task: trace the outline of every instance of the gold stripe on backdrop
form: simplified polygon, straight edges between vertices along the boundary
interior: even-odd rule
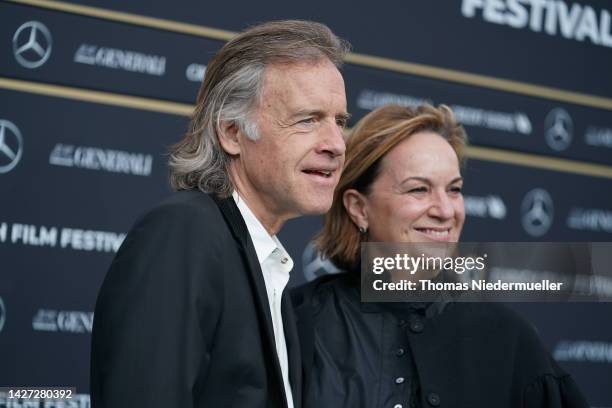
[[[427,65],[355,53],[350,53],[346,59],[348,63],[440,80],[523,95],[570,103],[608,110],[612,110],[612,98],[599,96],[522,82]],[[235,36],[235,32],[168,20],[88,6],[53,0],[8,0],[12,2],[76,14],[170,31],[226,41]]]
[[[42,95],[117,106],[185,116],[189,116],[193,109],[192,105],[118,94],[63,86],[46,84],[0,77],[0,89],[5,89]],[[468,146],[466,153],[467,158],[487,161],[568,173],[612,179],[612,166],[608,166],[531,154],[521,153],[498,149],[473,146]],[[347,134],[351,131],[347,128]]]
[[[0,88],[43,95],[70,99],[89,102],[125,107],[177,115],[188,116],[193,112],[193,105],[147,98],[124,95],[114,93],[82,89],[65,86],[48,84],[5,78],[0,77]]]
[[[346,57],[346,62],[377,68],[409,74],[484,88],[559,101],[603,109],[612,110],[612,98],[603,97],[548,87],[517,81],[469,73],[443,68],[394,60],[385,58],[356,54],[351,54]]]
[[[80,15],[92,17],[147,27],[160,29],[168,31],[204,37],[219,40],[227,41],[236,35],[234,32],[174,21],[135,14],[76,4],[67,2],[47,0],[8,0],[15,3],[19,3],[37,7],[44,8]]]
[[[612,166],[603,165],[577,161],[544,156],[483,147],[469,146],[466,152],[466,156],[471,159],[483,160],[488,161],[515,165],[524,167],[528,167],[560,172],[612,179]]]

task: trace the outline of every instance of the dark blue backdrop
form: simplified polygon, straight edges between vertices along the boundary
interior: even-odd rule
[[[536,10],[522,3],[527,22],[522,26],[503,0],[503,6],[474,6],[477,1],[344,3],[318,0],[299,3],[206,4],[192,0],[141,2],[98,0],[64,2],[0,1],[0,344],[0,386],[77,386],[80,406],[88,406],[89,341],[96,293],[117,246],[137,216],[168,194],[165,151],[187,128],[188,116],[208,60],[227,38],[250,23],[278,18],[307,18],[324,22],[355,46],[344,71],[352,123],[376,107],[389,102],[412,105],[424,102],[449,104],[465,126],[472,144],[464,172],[467,221],[463,236],[464,241],[612,241],[612,82],[609,75],[612,64],[610,6],[604,0],[584,2],[552,1],[542,13],[540,28]],[[612,407],[612,304],[512,304],[538,328],[544,341],[560,364],[573,374],[594,407]],[[291,284],[305,281],[304,271],[315,266],[306,245],[320,224],[316,217],[289,221],[279,236],[296,261]],[[524,212],[535,199],[545,204],[546,216],[541,229],[530,228]],[[578,17],[558,23],[564,6]]]

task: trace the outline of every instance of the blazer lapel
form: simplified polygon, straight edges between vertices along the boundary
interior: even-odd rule
[[[281,306],[285,336],[287,344],[287,348],[289,368],[289,376],[295,408],[300,408],[302,404],[302,366],[300,352],[300,343],[297,330],[295,318],[288,289],[285,289],[281,301]]]
[[[251,282],[255,290],[255,298],[257,310],[260,316],[265,336],[265,342],[272,354],[274,369],[280,390],[283,396],[283,406],[286,407],[286,398],[281,370],[275,343],[274,333],[268,298],[262,271],[251,239],[246,225],[238,208],[234,200],[231,196],[222,200],[213,194],[212,197],[217,204],[236,239],[241,243],[248,266],[247,271]]]
[[[301,390],[304,400],[304,402],[308,394],[309,385],[311,380],[311,375],[313,359],[314,341],[314,325],[313,310],[310,304],[310,299],[302,299],[302,302],[293,308],[296,321],[297,333],[299,340],[301,357],[303,385]]]

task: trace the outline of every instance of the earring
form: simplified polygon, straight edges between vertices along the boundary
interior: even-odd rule
[[[358,229],[361,234],[363,234],[367,233],[367,228],[362,226],[359,226]]]

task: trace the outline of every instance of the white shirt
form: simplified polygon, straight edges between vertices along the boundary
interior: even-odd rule
[[[264,227],[245,203],[234,190],[233,197],[245,222],[256,252],[263,274],[272,318],[276,349],[282,373],[288,408],[294,407],[288,372],[288,355],[281,312],[281,300],[282,294],[289,280],[290,272],[293,267],[293,261],[276,236],[270,236]]]

